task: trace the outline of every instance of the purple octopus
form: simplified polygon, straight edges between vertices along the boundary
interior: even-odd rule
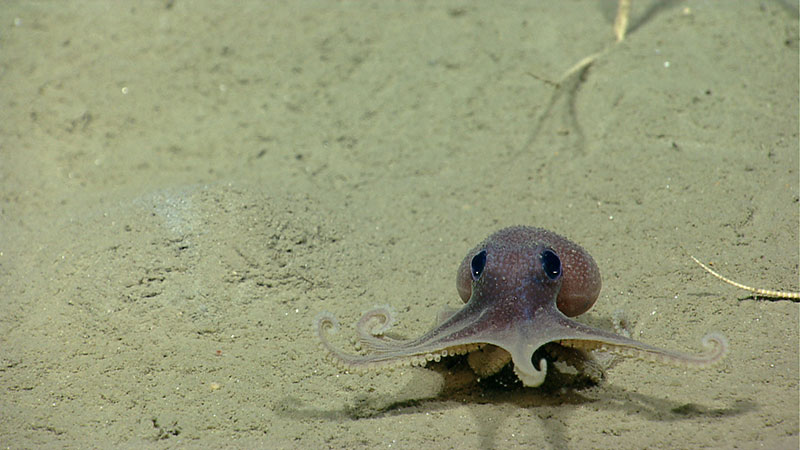
[[[547,359],[536,351],[556,344],[559,348],[575,349],[588,357],[596,351],[657,362],[699,367],[708,366],[721,360],[729,349],[725,337],[717,333],[707,334],[702,341],[707,353],[694,355],[658,348],[619,334],[591,327],[571,319],[589,310],[595,302],[601,289],[601,276],[595,261],[582,247],[553,232],[539,228],[519,226],[498,230],[468,253],[458,269],[457,289],[465,305],[460,309],[441,312],[435,327],[417,339],[400,339],[386,334],[394,320],[387,307],[376,308],[364,314],[356,325],[360,346],[367,353],[360,355],[348,354],[334,347],[328,339],[328,331],[337,328],[337,320],[329,313],[322,313],[315,322],[318,335],[333,362],[345,370],[359,372],[403,366],[423,366],[430,361],[439,361],[442,357],[467,354],[468,363],[478,376],[487,377],[497,373],[511,362],[516,375],[525,386],[536,387],[544,382],[547,371]]]

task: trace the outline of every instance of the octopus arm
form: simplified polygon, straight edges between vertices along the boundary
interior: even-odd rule
[[[328,338],[329,332],[335,332],[338,328],[338,321],[331,313],[323,313],[317,318],[316,327],[318,336],[330,359],[340,368],[348,371],[361,373],[373,370],[389,369],[406,366],[424,366],[430,361],[440,361],[442,357],[465,354],[480,348],[486,344],[474,342],[464,342],[446,346],[418,345],[417,340],[411,341],[398,340],[371,335],[367,327],[358,331],[362,343],[366,341],[373,353],[362,355],[349,354],[335,347]],[[358,324],[364,324],[363,320]]]
[[[381,306],[366,312],[356,324],[356,329],[360,347],[370,351],[389,351],[393,348],[404,345],[408,342],[403,339],[396,339],[385,334],[393,325],[395,320],[394,315],[388,306]]]
[[[706,348],[706,352],[698,354],[693,354],[664,349],[639,342],[635,340],[620,336],[611,338],[565,339],[558,341],[563,345],[588,351],[600,351],[631,358],[685,367],[706,367],[717,363],[724,358],[729,349],[728,340],[720,333],[710,333],[702,338],[702,344]]]

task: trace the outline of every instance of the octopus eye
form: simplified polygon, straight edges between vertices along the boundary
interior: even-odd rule
[[[481,275],[485,267],[487,254],[486,250],[482,250],[473,257],[471,261],[471,273],[473,280],[477,280]]]
[[[544,250],[540,255],[543,270],[549,279],[554,280],[558,278],[561,274],[561,262],[559,258],[553,251],[549,250]]]

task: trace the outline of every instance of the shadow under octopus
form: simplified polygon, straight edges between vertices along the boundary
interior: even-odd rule
[[[386,335],[394,320],[387,307],[376,308],[365,313],[355,326],[360,346],[367,353],[362,355],[347,354],[332,345],[327,334],[339,326],[333,314],[324,312],[317,318],[316,327],[319,338],[334,363],[342,369],[354,372],[361,372],[405,366],[423,366],[430,361],[439,361],[443,357],[466,354],[469,365],[480,378],[496,374],[512,361],[515,374],[525,386],[538,387],[544,382],[547,372],[547,360],[536,350],[557,347],[577,351],[590,360],[589,352],[600,352],[687,367],[705,367],[721,361],[729,347],[725,337],[717,333],[707,334],[702,341],[708,352],[695,355],[658,348],[615,333],[592,327],[570,319],[589,310],[597,299],[601,286],[600,272],[594,260],[582,247],[555,233],[539,228],[518,226],[502,229],[494,233],[469,252],[458,269],[457,289],[465,305],[460,309],[441,312],[435,327],[417,339],[401,339]]]

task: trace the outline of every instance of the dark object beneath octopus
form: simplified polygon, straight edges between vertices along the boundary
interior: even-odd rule
[[[315,322],[318,335],[333,362],[343,369],[358,372],[404,366],[423,366],[430,361],[439,361],[442,357],[466,354],[470,366],[479,377],[487,377],[498,373],[512,361],[515,374],[525,386],[538,387],[544,382],[547,371],[547,359],[538,357],[534,362],[534,353],[544,346],[577,350],[586,360],[572,358],[576,370],[597,369],[589,352],[601,351],[611,354],[682,366],[705,367],[720,361],[728,351],[727,340],[719,333],[710,333],[702,339],[708,353],[693,355],[654,347],[615,333],[594,328],[570,319],[589,310],[597,299],[601,286],[601,277],[595,261],[582,247],[553,232],[539,228],[519,226],[497,231],[468,253],[458,270],[457,283],[458,292],[465,304],[463,308],[440,313],[435,327],[417,339],[400,339],[386,335],[394,320],[387,307],[376,308],[364,314],[356,326],[360,345],[367,353],[363,355],[346,354],[330,343],[326,332],[337,327],[337,320],[329,313],[322,313]]]

